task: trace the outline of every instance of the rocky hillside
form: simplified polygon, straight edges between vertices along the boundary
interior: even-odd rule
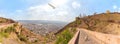
[[[92,15],[85,16],[81,17],[81,16],[76,17],[76,20],[72,22],[65,26],[65,27],[55,34],[57,36],[56,43],[57,44],[59,43],[62,44],[60,43],[67,44],[69,41],[73,36],[76,32],[76,28],[85,28],[85,29],[93,31],[102,33],[107,34],[120,35],[120,13],[116,12],[111,12],[107,11],[106,13],[102,13],[96,14],[96,13]]]
[[[0,18],[0,22],[1,24],[6,23],[13,23],[16,22],[11,19],[9,19],[1,17]]]
[[[36,34],[25,28],[19,23],[12,20],[11,20],[4,18],[0,18],[1,22],[2,22],[0,26],[0,43],[3,44],[43,44],[44,42],[44,38],[39,35]]]

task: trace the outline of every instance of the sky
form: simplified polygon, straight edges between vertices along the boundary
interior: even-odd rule
[[[120,12],[120,0],[0,0],[0,17],[11,18],[9,19],[18,20],[45,20],[58,21],[69,22],[74,21],[75,17],[79,16],[80,14],[84,16],[85,15],[92,15],[94,13],[102,13],[106,11],[106,10],[110,10],[112,12]],[[55,7],[55,9],[49,5],[50,4]]]

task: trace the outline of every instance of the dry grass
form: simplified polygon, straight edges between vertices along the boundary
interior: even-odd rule
[[[65,30],[69,30],[66,28],[74,28],[78,27],[81,28],[85,28],[89,30],[100,32],[108,34],[111,34],[120,35],[120,29],[119,31],[120,27],[119,24],[120,26],[120,13],[100,13],[102,14],[97,14],[89,16],[87,16],[80,18],[77,17],[75,21],[70,23],[67,25],[62,29],[58,32],[56,33],[57,35],[55,36],[59,35],[63,35],[62,34]],[[69,32],[74,32],[72,31],[71,31]]]

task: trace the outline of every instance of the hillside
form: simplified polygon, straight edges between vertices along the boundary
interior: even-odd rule
[[[103,39],[100,37],[99,36],[103,36],[104,35],[104,36],[107,36],[108,38],[113,39],[111,37],[109,37],[109,34],[110,34],[110,36],[114,36],[116,38],[116,36],[119,36],[120,35],[120,13],[117,12],[106,12],[106,13],[93,14],[93,15],[83,16],[81,17],[81,15],[77,17],[77,16],[75,21],[72,22],[63,27],[65,27],[56,31],[56,29],[58,29],[58,27],[57,27],[59,25],[61,27],[61,25],[63,26],[63,25],[60,23],[57,24],[57,25],[54,25],[55,26],[51,25],[51,24],[53,24],[52,22],[50,25],[49,23],[42,22],[42,24],[40,22],[38,22],[35,24],[35,23],[33,23],[33,21],[31,22],[31,23],[28,23],[28,22],[30,22],[30,21],[26,21],[27,23],[24,24],[24,23],[21,24],[22,23],[16,22],[16,21],[10,19],[3,18],[2,17],[0,18],[0,43],[2,43],[2,44],[68,44],[68,42],[71,40],[72,37],[75,35],[75,34],[79,30],[75,28],[84,28],[85,30],[81,30],[83,32],[83,35],[88,31],[88,32],[90,32],[90,33],[88,33],[86,35],[90,36],[88,38],[90,38],[91,40],[94,40],[94,37],[96,36],[96,37],[101,38],[101,40],[106,40],[106,39]],[[102,33],[102,34],[100,34],[99,36],[96,36],[97,35],[97,33]],[[56,33],[50,33],[51,32],[55,31]],[[47,32],[49,31],[49,33],[48,34],[45,34]],[[96,35],[92,33],[96,33]],[[49,29],[46,29],[46,28],[49,28]],[[49,30],[49,29],[52,29],[52,30]],[[46,36],[43,36],[45,34]],[[33,24],[31,24],[32,22]],[[33,28],[32,30],[31,28]],[[38,32],[40,32],[39,34]],[[81,38],[80,40],[82,40]],[[95,35],[95,36],[92,35]],[[53,27],[55,27],[53,28]],[[54,29],[54,28],[56,28]],[[34,29],[36,29],[34,30]],[[82,35],[81,36],[82,37]],[[36,21],[35,21],[36,22]],[[60,25],[61,24],[61,25]],[[42,27],[43,26],[43,27]],[[50,27],[50,28],[49,27]],[[91,34],[91,35],[90,35]],[[114,35],[115,35],[115,36]],[[104,38],[104,37],[103,38]],[[119,38],[119,37],[118,37]],[[95,40],[96,40],[96,39]]]
[[[44,38],[39,35],[36,34],[25,28],[19,23],[12,20],[11,20],[4,18],[0,18],[2,23],[1,22],[0,29],[0,43],[3,44],[43,44],[44,42]],[[3,23],[3,21],[4,21],[4,22]]]
[[[88,29],[77,28],[78,31],[77,32],[74,37],[70,40],[68,44],[120,44],[119,41],[120,43],[120,35],[106,34],[98,32],[87,30]]]
[[[0,18],[0,22],[1,24],[6,23],[13,23],[16,22],[11,19],[9,19],[1,17]]]
[[[64,22],[56,21],[52,21],[38,20],[20,20],[17,22],[19,22],[26,28],[37,34],[39,34],[43,36],[45,36],[50,33],[55,33],[62,28],[68,23]]]
[[[94,15],[85,16],[81,17],[81,16],[76,17],[76,20],[70,23],[63,28],[64,29],[59,30],[59,32],[55,33],[56,37],[57,35],[56,44],[60,43],[60,44],[64,43],[62,44],[67,44],[69,41],[73,36],[76,32],[76,28],[84,28],[88,30],[102,33],[107,34],[120,35],[120,13],[116,12],[106,12],[106,13],[92,14]]]

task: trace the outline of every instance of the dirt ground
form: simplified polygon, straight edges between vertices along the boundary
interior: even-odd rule
[[[74,36],[69,42],[68,44],[116,44],[120,44],[120,35],[106,34],[98,32],[88,30],[84,29],[78,29],[78,31]],[[76,42],[77,42],[78,43],[76,43]]]

